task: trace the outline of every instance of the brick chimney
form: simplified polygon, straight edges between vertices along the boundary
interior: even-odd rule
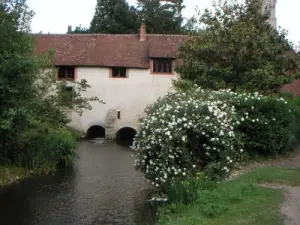
[[[67,31],[68,29],[67,33],[71,33],[72,31],[72,27],[73,26],[69,25]]]
[[[140,27],[140,41],[146,41],[147,40],[146,25],[145,23],[142,23]]]

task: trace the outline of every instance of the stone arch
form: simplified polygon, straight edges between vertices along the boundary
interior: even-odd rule
[[[134,137],[135,137],[137,133],[136,129],[135,129],[131,127],[124,127],[120,129],[119,129],[116,134],[116,140],[117,144],[128,146],[132,145]]]
[[[90,127],[89,127],[87,131],[87,137],[88,139],[101,138],[105,138],[105,128],[99,125],[94,125]]]

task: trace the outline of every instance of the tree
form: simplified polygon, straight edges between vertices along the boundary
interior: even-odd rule
[[[73,110],[81,114],[83,110],[91,108],[90,101],[98,101],[98,97],[87,98],[83,97],[81,93],[89,87],[85,80],[80,81],[73,84],[75,88],[70,92],[65,89],[66,82],[56,82],[55,77],[55,69],[53,66],[53,56],[50,52],[42,56],[35,55],[34,42],[34,36],[30,34],[30,23],[33,13],[28,7],[25,0],[0,0],[0,164],[3,159],[8,159],[13,162],[24,159],[21,163],[27,164],[30,161],[36,165],[44,163],[46,167],[51,164],[56,165],[56,161],[45,162],[48,156],[53,155],[57,156],[55,159],[69,160],[71,157],[66,153],[71,149],[61,149],[72,145],[74,140],[69,140],[70,145],[66,142],[69,142],[62,137],[72,137],[65,128],[68,122],[67,112]],[[31,148],[32,152],[28,151],[32,143],[35,147]],[[49,150],[51,146],[51,151],[45,152],[46,145]],[[49,143],[50,139],[54,143]],[[43,146],[39,142],[46,144]]]
[[[182,27],[183,33],[187,34],[196,35],[197,35],[204,31],[201,29],[197,23],[197,21],[194,16],[186,20],[185,24]]]
[[[96,7],[95,14],[92,21],[91,20],[90,32],[95,33],[123,34],[124,33],[136,33],[138,29],[138,25],[136,22],[137,17],[135,8],[130,6],[125,0],[98,0]]]
[[[82,25],[79,25],[75,27],[75,29],[70,32],[67,33],[73,34],[80,33],[78,34],[82,33],[80,34],[89,33],[89,29],[81,26]]]
[[[183,19],[182,18],[181,11],[183,8],[182,4],[182,0],[174,2],[170,2],[164,3],[158,0],[144,0],[139,2],[137,10],[138,10],[139,21],[146,23],[147,27],[147,33],[168,34],[179,34],[183,32],[182,27],[182,23]]]
[[[200,17],[199,24],[204,24],[206,29],[199,37],[193,38],[184,45],[181,49],[181,57],[184,65],[178,68],[181,78],[197,84],[205,88],[217,89],[230,88],[234,90],[258,91],[264,93],[272,93],[276,92],[285,84],[292,82],[299,73],[299,55],[295,54],[292,48],[286,37],[287,33],[284,31],[277,31],[267,23],[268,14],[262,13],[262,6],[260,0],[248,0],[243,4],[239,4],[238,1],[229,2],[222,0],[214,4],[214,11],[206,10]]]

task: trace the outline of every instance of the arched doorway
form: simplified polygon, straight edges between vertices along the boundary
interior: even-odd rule
[[[137,133],[137,132],[134,128],[128,127],[124,127],[119,130],[116,135],[116,140],[117,144],[123,145],[126,146],[131,146],[133,144],[133,140]]]
[[[99,125],[93,125],[95,126],[91,126],[87,131],[87,137],[88,139],[101,138],[105,138],[105,128]]]

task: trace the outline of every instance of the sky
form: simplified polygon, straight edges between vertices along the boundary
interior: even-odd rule
[[[74,27],[80,24],[84,27],[89,27],[91,21],[95,10],[96,0],[27,0],[30,7],[35,13],[35,17],[33,18],[31,26],[32,32],[36,33],[40,32],[45,33],[54,33],[52,34],[66,33],[68,25],[72,25]],[[300,39],[300,28],[298,25],[300,21],[300,0],[277,0],[277,6],[276,13],[278,25],[289,32],[288,37],[292,42],[297,43]],[[183,12],[184,17],[190,17],[196,14],[195,8],[197,7],[201,10],[211,7],[212,0],[184,0],[184,4],[186,8]],[[137,0],[128,0],[129,4],[134,4]]]

